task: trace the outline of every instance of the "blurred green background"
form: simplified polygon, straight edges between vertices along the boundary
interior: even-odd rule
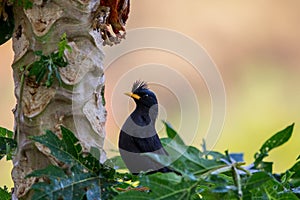
[[[292,165],[300,153],[299,148],[300,131],[299,127],[300,111],[300,55],[300,29],[299,25],[300,15],[299,9],[300,1],[296,0],[281,1],[277,0],[230,1],[178,0],[150,0],[131,1],[131,11],[126,30],[145,27],[160,27],[175,30],[195,40],[205,48],[218,67],[225,85],[227,99],[226,116],[224,127],[214,149],[221,151],[228,149],[232,152],[245,152],[245,158],[248,163],[252,160],[254,154],[266,139],[278,131],[295,122],[296,124],[293,137],[286,145],[272,152],[269,159],[275,162],[274,167],[276,171],[283,171]],[[203,82],[189,72],[188,64],[176,57],[165,52],[146,50],[122,57],[112,64],[106,72],[106,96],[108,115],[106,149],[111,156],[110,149],[116,149],[119,127],[134,106],[125,96],[113,103],[114,89],[121,76],[120,71],[126,72],[141,64],[152,62],[161,63],[180,70],[190,82],[199,100],[198,105],[202,113],[198,131],[200,136],[195,138],[192,144],[200,146],[201,142],[201,135],[207,128],[210,115],[210,109],[209,95]],[[14,91],[11,65],[13,58],[10,41],[0,47],[1,64],[0,69],[0,90],[2,94],[0,101],[0,126],[13,130],[13,115],[11,111],[15,107]],[[162,105],[160,118],[169,120],[174,127],[178,128],[181,121],[176,103],[172,104],[168,92],[158,91],[154,84],[153,90],[158,93],[158,98]],[[11,188],[10,171],[12,166],[9,162],[0,161],[0,186],[7,185]],[[120,110],[121,122],[117,122],[115,115],[116,110]],[[131,81],[124,88],[130,89],[132,82],[140,77],[133,76]],[[124,101],[128,102],[124,106]]]

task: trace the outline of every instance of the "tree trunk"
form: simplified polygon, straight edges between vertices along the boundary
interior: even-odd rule
[[[106,120],[106,111],[104,107],[103,95],[104,89],[104,78],[102,62],[104,56],[102,49],[102,41],[100,33],[92,30],[92,12],[96,10],[101,1],[93,0],[53,0],[49,1],[35,0],[31,9],[25,10],[18,6],[14,6],[15,26],[15,31],[13,37],[13,47],[15,54],[13,66],[14,79],[15,83],[15,93],[17,100],[17,105],[14,112],[15,118],[15,128],[18,140],[18,151],[13,161],[14,165],[12,175],[15,186],[13,194],[13,200],[22,197],[29,200],[30,193],[28,193],[30,187],[36,180],[32,178],[27,180],[25,176],[33,170],[43,168],[55,161],[47,154],[47,150],[42,147],[34,145],[29,136],[44,134],[46,129],[51,130],[60,135],[60,126],[62,125],[73,131],[84,146],[86,151],[90,151],[93,146],[100,150],[100,161],[106,160],[103,148],[105,133],[104,125]],[[42,50],[43,54],[47,55],[57,50],[57,45],[63,33],[66,33],[69,44],[72,48],[72,52],[64,52],[69,64],[64,68],[60,68],[60,74],[64,84],[61,86],[56,82],[49,88],[27,78],[22,82],[22,74],[27,72],[22,72],[21,68],[34,62],[36,59],[34,51]]]

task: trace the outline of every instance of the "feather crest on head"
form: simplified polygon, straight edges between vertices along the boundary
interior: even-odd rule
[[[147,82],[139,80],[138,80],[136,81],[135,81],[133,85],[132,90],[133,94],[136,90],[145,89],[149,89],[148,86]]]

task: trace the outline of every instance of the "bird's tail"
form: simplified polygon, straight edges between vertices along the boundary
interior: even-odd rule
[[[176,173],[176,174],[181,176],[182,174],[179,172],[168,167],[164,167],[162,168],[161,168],[157,170],[151,171],[146,173],[147,175],[152,174],[159,172],[164,173],[169,173],[173,172]]]

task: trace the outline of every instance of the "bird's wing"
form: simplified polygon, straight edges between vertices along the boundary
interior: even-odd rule
[[[163,147],[159,138],[157,134],[154,135],[150,137],[144,138],[136,137],[128,134],[122,130],[121,130],[120,134],[119,143],[119,148],[123,149],[123,150],[135,153],[144,153],[151,152],[163,155],[169,155]]]
[[[132,137],[132,139],[135,145],[140,151],[142,153],[152,152],[158,154],[164,155],[168,155],[168,154],[162,145],[160,140],[157,134],[153,135],[155,136],[144,138]]]

